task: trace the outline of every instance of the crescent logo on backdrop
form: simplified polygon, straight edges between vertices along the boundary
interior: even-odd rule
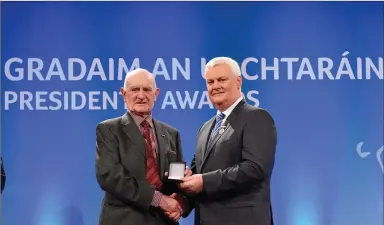
[[[384,145],[376,151],[376,158],[379,165],[383,173],[384,173],[383,161],[383,157]],[[365,142],[359,142],[356,147],[356,150],[359,156],[364,159],[368,157],[371,153],[371,152],[362,150],[362,147],[364,143]]]

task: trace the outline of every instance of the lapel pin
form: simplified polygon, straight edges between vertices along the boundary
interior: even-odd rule
[[[224,133],[224,128],[223,128],[219,130],[219,133],[220,135]]]
[[[161,134],[162,137],[165,137],[165,134]]]

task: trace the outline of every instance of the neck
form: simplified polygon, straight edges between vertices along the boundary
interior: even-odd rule
[[[151,114],[151,112],[145,112],[147,113],[142,112],[130,111],[131,113],[141,117],[146,118],[150,116]]]
[[[237,95],[236,98],[233,99],[227,102],[220,105],[216,105],[217,110],[221,111],[219,112],[224,112],[226,110],[231,106],[240,98],[241,94],[239,95]]]
[[[221,105],[216,105],[217,110],[221,112],[221,113],[225,111],[225,110],[229,108],[229,106],[223,106],[223,104]]]

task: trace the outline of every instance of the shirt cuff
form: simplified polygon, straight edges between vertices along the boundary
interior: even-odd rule
[[[160,192],[158,191],[155,191],[155,192],[152,199],[151,206],[158,207],[159,207],[161,200],[163,196],[164,195]]]

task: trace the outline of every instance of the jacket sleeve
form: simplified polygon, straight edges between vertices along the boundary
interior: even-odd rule
[[[183,212],[182,217],[186,218],[194,208],[194,200],[186,196],[181,192],[183,191],[178,190],[178,193],[181,194],[183,199],[185,199],[180,203],[182,204]],[[178,154],[178,160],[183,161],[184,161],[183,153],[182,148],[180,134],[178,131],[176,139],[177,139],[176,145],[177,145],[176,150]]]
[[[185,196],[188,207],[185,211],[182,216],[184,218],[188,217],[192,211],[195,207],[195,198],[192,196]],[[191,168],[190,168],[193,174],[196,174],[195,157],[196,156],[194,156],[191,163]]]
[[[181,216],[184,218],[188,217],[192,211],[196,206],[196,197],[198,196],[186,196],[186,197],[188,204],[188,210]],[[196,174],[197,172],[197,170],[195,161],[195,154],[192,159],[190,168],[192,172],[192,174]],[[198,136],[200,132],[204,125],[200,127],[197,133]]]
[[[99,123],[96,129],[96,177],[99,184],[102,189],[121,201],[140,210],[149,210],[153,196],[154,196],[155,188],[147,183],[148,182],[139,181],[132,176],[129,171],[125,170],[121,163],[119,153],[119,145],[118,141],[109,127],[103,123]]]

